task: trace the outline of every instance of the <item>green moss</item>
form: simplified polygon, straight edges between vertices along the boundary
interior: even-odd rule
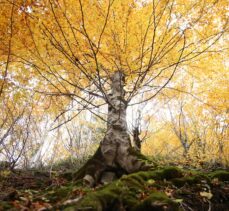
[[[127,185],[131,185],[132,187],[141,188],[142,188],[142,187],[144,184],[145,180],[147,180],[147,178],[145,174],[143,173],[145,172],[138,172],[140,173],[136,173],[126,176],[125,174],[121,179],[121,181],[125,183]]]
[[[70,185],[66,186],[62,186],[57,188],[49,189],[48,188],[46,195],[45,193],[45,197],[51,201],[51,202],[55,202],[60,200],[67,199],[70,194],[72,191],[74,187],[71,183]]]
[[[96,211],[109,209],[107,210],[117,210],[117,205],[121,203],[121,202],[125,204],[126,206],[130,207],[136,204],[137,202],[136,196],[137,196],[136,192],[138,192],[138,188],[144,189],[143,188],[143,186],[135,186],[135,180],[132,180],[133,183],[129,183],[125,181],[121,180],[119,180],[96,190],[96,191],[88,193],[76,206],[75,209],[78,210],[84,209],[89,210],[96,210]],[[64,209],[68,211],[69,207],[69,206]]]
[[[151,171],[143,171],[135,173],[129,175],[125,175],[118,180],[112,183],[102,187],[93,192],[89,192],[83,199],[78,202],[75,209],[80,210],[86,208],[86,210],[117,210],[117,204],[130,208],[136,206],[139,202],[139,193],[144,192],[149,180],[156,180],[171,179],[175,177],[181,177],[182,173],[180,169],[173,167],[167,167],[167,168]],[[163,204],[164,202],[166,207],[168,203],[175,204],[167,196],[160,193],[155,193],[143,204],[139,204],[139,207],[143,206],[160,206],[157,204],[152,205],[150,200],[157,200],[160,201],[161,199]],[[69,209],[73,206],[71,206],[65,207]]]
[[[118,202],[119,198],[119,197],[122,193],[122,187],[119,187],[118,183],[116,182],[113,183],[105,186],[95,191],[90,193],[83,198],[77,206],[77,209],[87,208],[87,207],[91,210],[104,210],[103,208],[111,207],[115,205]]]
[[[179,177],[181,178],[175,178],[171,180],[172,183],[178,187],[181,187],[185,185],[186,184],[191,185],[195,184],[200,183],[203,181],[207,181],[205,182],[210,183],[210,179],[209,179],[208,175],[198,171],[195,171],[191,170],[193,171],[186,171],[186,174],[190,176]]]
[[[181,187],[185,185],[186,184],[187,184],[191,185],[199,182],[201,178],[197,176],[187,176],[189,177],[179,178],[175,178],[171,180],[174,185],[178,187]]]
[[[13,211],[17,209],[13,207],[11,203],[2,201],[0,201],[0,210],[12,210]]]
[[[149,161],[150,163],[150,159],[144,155],[140,153],[140,152],[136,150],[132,147],[133,148],[129,148],[129,152],[130,154],[135,156],[140,160]]]
[[[141,184],[146,183],[144,182],[150,180],[148,179],[161,180],[165,179],[167,180],[179,177],[182,177],[182,171],[179,169],[175,167],[167,167],[167,168],[151,171],[142,171],[128,175],[126,177],[126,175],[122,177],[122,180],[129,180],[133,181],[133,180],[137,181]]]
[[[155,192],[151,194],[146,198],[146,199],[140,202],[130,210],[136,211],[140,211],[165,210],[179,210],[179,204],[173,201],[167,197],[164,193],[160,192]]]
[[[211,180],[217,178],[222,181],[228,181],[229,176],[229,172],[225,170],[219,170],[209,173],[197,170],[182,170],[178,168],[169,166],[170,167],[161,167],[153,170],[153,169],[146,171],[140,171],[129,175],[125,175],[109,184],[101,187],[93,189],[84,187],[82,180],[71,181],[72,175],[74,176],[74,171],[70,171],[65,174],[69,181],[62,186],[58,187],[53,185],[44,190],[33,192],[30,191],[30,195],[33,195],[33,201],[46,201],[54,206],[54,210],[76,211],[83,210],[108,211],[126,210],[131,211],[164,210],[179,210],[178,201],[181,200],[185,200],[190,194],[191,187],[203,187],[198,184],[207,184],[211,185]],[[177,193],[173,196],[181,196],[181,199],[173,200],[166,196],[166,194],[159,191],[164,191],[166,187],[174,189]],[[9,203],[0,202],[0,210],[14,210],[10,207],[14,206]],[[190,185],[185,188],[176,189],[173,185],[180,187],[184,186],[186,184]],[[79,201],[75,200],[81,197],[83,196]],[[38,182],[42,181],[39,176]],[[65,175],[61,175],[62,179]]]
[[[165,184],[164,179],[168,180],[168,184],[171,182],[178,187],[180,187],[186,184],[191,185],[195,184],[200,183],[204,180],[209,183],[211,178],[228,179],[228,172],[224,171],[218,171],[208,174],[202,172],[196,171],[183,171],[178,168],[174,167],[165,167],[156,170],[146,171],[142,171],[127,175],[122,176],[120,179],[113,182],[107,185],[92,191],[88,191],[86,195],[79,201],[75,204],[69,205],[61,208],[66,211],[79,210],[90,210],[101,211],[105,210],[114,211],[119,210],[119,207],[127,208],[132,211],[162,210],[166,209],[171,210],[179,210],[179,204],[166,196],[163,192],[152,192],[151,186],[162,188],[160,187]],[[141,201],[141,194],[151,194]],[[63,195],[67,194],[64,191]],[[153,182],[148,183],[152,180]]]
[[[167,167],[163,169],[162,169],[160,173],[160,175],[161,175],[163,179],[167,179],[167,180],[175,178],[178,178],[183,176],[182,172],[179,168],[173,167]]]
[[[211,173],[208,174],[208,175],[211,179],[216,178],[217,178],[222,181],[229,181],[229,171],[223,170],[219,170],[215,171]]]

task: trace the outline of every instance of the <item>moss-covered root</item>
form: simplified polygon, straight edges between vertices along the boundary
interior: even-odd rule
[[[146,199],[138,203],[136,203],[138,204],[131,209],[131,210],[136,211],[153,211],[151,210],[158,211],[164,211],[162,210],[171,211],[175,211],[179,210],[179,204],[172,200],[167,197],[164,193],[160,192],[155,192],[151,194],[150,194]]]
[[[107,174],[112,172],[114,176],[112,177],[116,178],[120,178],[123,174],[125,174],[129,172],[122,167],[124,166],[119,165],[117,161],[116,164],[117,166],[110,167],[112,166],[106,165],[106,160],[103,155],[100,148],[99,147],[94,155],[94,156],[87,161],[84,166],[81,167],[77,172],[69,173],[69,172],[62,175],[62,176],[67,178],[67,179],[71,178],[72,180],[76,181],[80,179],[83,179],[85,183],[92,187],[97,185],[101,183],[103,183],[103,179],[107,177]],[[136,167],[134,171],[129,171],[132,172],[152,169],[153,164],[148,164],[151,162],[145,156],[138,152],[133,148],[129,148],[128,154],[135,160],[133,160],[135,164],[131,164],[131,165],[135,165],[136,163]]]
[[[76,204],[67,207],[63,207],[65,211],[78,210],[89,210],[102,211],[107,210],[111,211],[124,210],[131,210],[136,211],[145,210],[143,211],[152,210],[178,210],[178,204],[167,197],[164,193],[160,192],[151,192],[151,195],[146,195],[143,199],[140,193],[144,193],[146,187],[150,181],[155,180],[171,179],[175,177],[179,177],[183,175],[180,170],[176,168],[171,167],[159,170],[144,172],[140,172],[129,175],[125,175],[120,179],[93,192],[89,193],[82,199]]]
[[[213,172],[208,174],[208,177],[211,179],[217,178],[221,181],[229,181],[229,171],[223,170],[218,170]]]
[[[216,171],[209,173],[204,173],[196,171],[192,171],[188,172],[191,174],[188,176],[187,176],[180,178],[175,178],[171,180],[174,185],[178,187],[181,187],[185,185],[185,184],[192,185],[196,184],[201,182],[201,180],[205,180],[206,181],[210,184],[212,180],[216,178],[220,181],[229,181],[229,172],[225,170],[216,170]]]

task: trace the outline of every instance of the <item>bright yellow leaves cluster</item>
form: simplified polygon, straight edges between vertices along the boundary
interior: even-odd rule
[[[105,76],[114,70],[121,69],[128,75],[133,75],[145,70],[150,66],[156,70],[173,64],[178,61],[185,39],[186,45],[184,50],[185,60],[189,59],[209,45],[206,39],[225,29],[226,20],[225,1],[188,1],[175,0],[177,1],[165,0],[140,1],[130,0],[121,1],[113,0],[104,0],[100,1],[90,0],[72,0],[66,1],[62,0],[56,1],[52,0],[34,1],[18,1],[11,1],[15,3],[14,20],[14,53],[21,56],[25,60],[37,65],[43,71],[44,75],[48,74],[52,71],[46,69],[49,67],[54,71],[65,70],[64,76],[69,77],[78,77],[83,70],[92,75],[100,71],[100,75]],[[3,1],[1,15],[2,32],[7,30],[9,19],[7,15],[12,4]],[[80,64],[76,67],[75,60],[79,60]],[[8,39],[6,35],[4,41]]]

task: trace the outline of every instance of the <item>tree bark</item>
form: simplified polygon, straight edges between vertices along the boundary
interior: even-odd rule
[[[80,175],[85,177],[83,178],[91,187],[101,181],[104,181],[104,178],[109,178],[106,180],[110,180],[120,176],[125,173],[131,173],[142,169],[146,166],[144,162],[140,160],[131,145],[130,137],[127,130],[126,112],[127,108],[127,104],[125,98],[125,92],[124,88],[125,78],[122,72],[117,71],[113,75],[111,83],[111,87],[112,91],[108,98],[108,111],[107,126],[107,130],[106,134],[94,156],[91,158],[81,170]]]
[[[140,136],[140,132],[138,127],[135,127],[133,131],[133,140],[136,151],[138,151],[140,154],[141,150],[141,146],[142,142],[139,136]]]

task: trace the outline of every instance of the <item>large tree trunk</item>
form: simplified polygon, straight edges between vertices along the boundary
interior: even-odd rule
[[[94,156],[87,162],[85,166],[81,169],[80,176],[84,176],[84,180],[89,183],[90,186],[92,186],[99,182],[108,182],[116,177],[118,177],[125,173],[131,173],[139,170],[145,168],[145,163],[142,161],[140,161],[131,145],[130,137],[127,131],[126,113],[127,105],[125,100],[124,79],[124,75],[120,72],[115,72],[112,78],[111,86],[112,92],[108,97],[109,104],[108,107],[107,132],[98,149]]]

